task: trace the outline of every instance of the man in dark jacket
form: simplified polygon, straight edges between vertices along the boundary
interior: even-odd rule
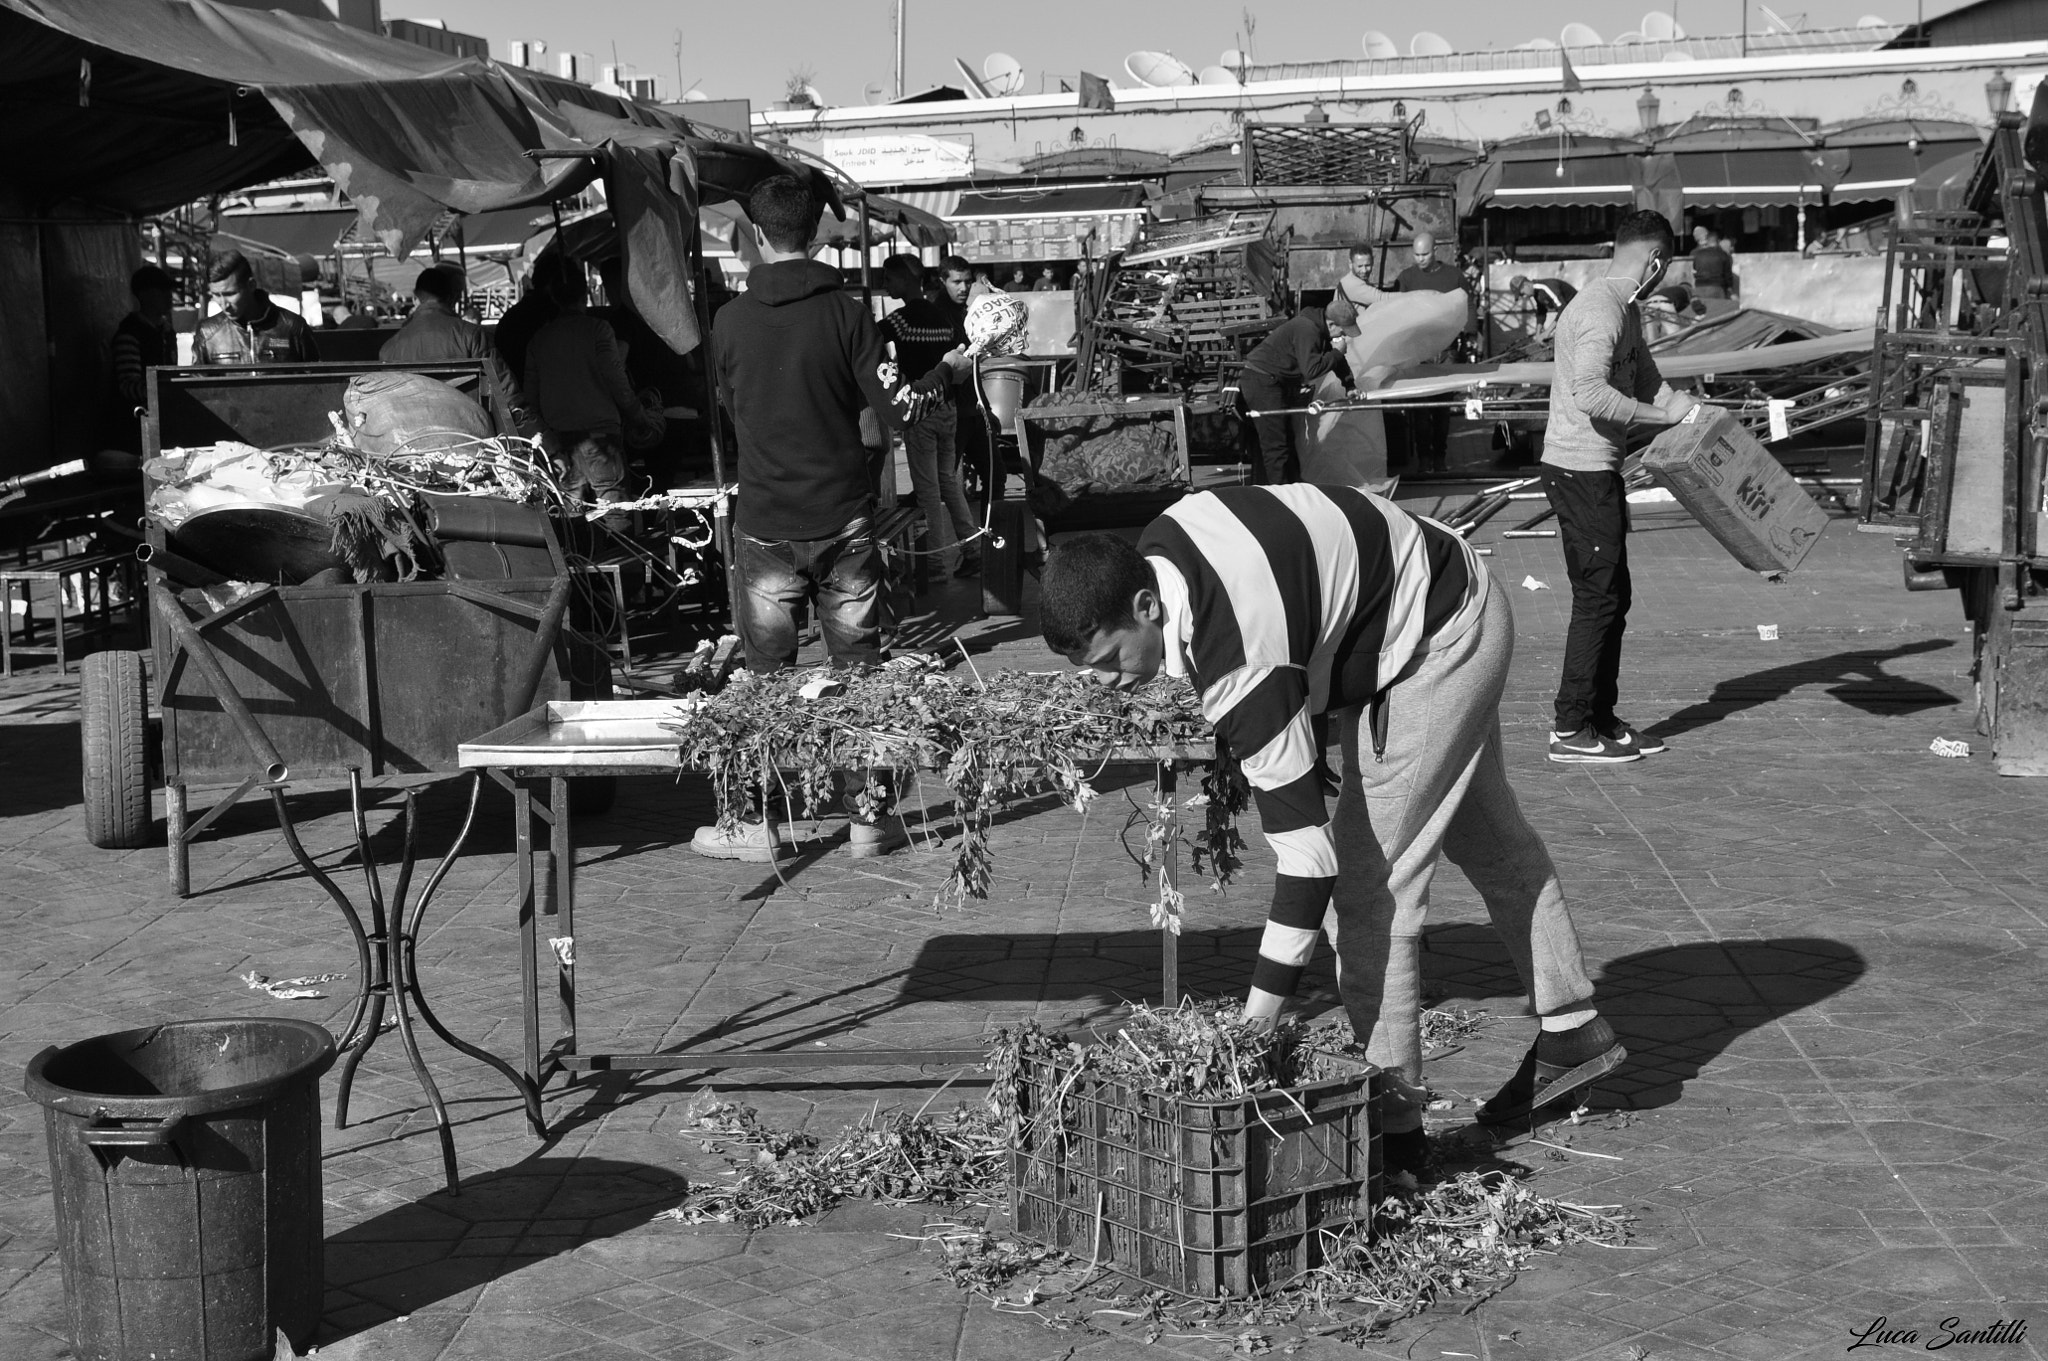
[[[523,382],[527,348],[538,331],[560,313],[550,294],[551,286],[566,271],[560,255],[542,254],[530,271],[525,294],[504,313],[492,331],[492,345],[505,369],[515,383]]]
[[[401,328],[379,349],[379,361],[390,363],[418,363],[487,358],[490,349],[482,327],[457,314],[466,281],[462,273],[451,267],[435,265],[421,271],[414,286],[415,309]]]
[[[129,288],[138,306],[118,323],[111,345],[112,389],[102,436],[105,446],[139,456],[142,451],[141,418],[147,403],[147,369],[177,363],[177,337],[172,323],[174,280],[165,269],[147,263],[132,274]]]
[[[194,337],[193,360],[194,365],[255,365],[314,361],[318,356],[308,328],[299,316],[276,305],[266,291],[255,283],[251,264],[239,251],[229,250],[216,256],[210,274],[209,295],[223,310],[200,321]]]
[[[1240,400],[1257,437],[1260,458],[1259,481],[1272,486],[1299,481],[1300,459],[1293,443],[1293,422],[1290,416],[1271,413],[1301,404],[1303,396],[1326,373],[1334,372],[1349,387],[1353,380],[1346,358],[1333,347],[1333,341],[1356,323],[1356,307],[1344,297],[1335,297],[1326,306],[1306,307],[1269,334],[1248,356],[1238,381]]]
[[[1387,413],[1390,466],[1401,465],[1413,471],[1443,472],[1446,467],[1450,414],[1448,406],[1436,406]],[[1438,258],[1434,234],[1426,230],[1416,233],[1411,244],[1413,263],[1397,275],[1396,291],[1407,293],[1419,292],[1464,293],[1467,287],[1464,273],[1454,264]]]

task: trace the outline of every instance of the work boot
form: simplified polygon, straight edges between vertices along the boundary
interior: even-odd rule
[[[849,819],[849,852],[855,858],[871,858],[886,855],[908,843],[908,835],[901,817],[895,810],[895,798],[892,780],[884,772],[871,772],[860,788],[845,790],[839,803]]]
[[[869,821],[855,816],[849,821],[849,852],[855,858],[872,858],[886,855],[908,843],[908,834],[901,816],[891,813]]]
[[[709,858],[760,863],[768,863],[794,854],[787,831],[773,822],[772,821],[740,822],[729,832],[714,824],[697,828],[691,842],[692,851]]]
[[[1576,1092],[1617,1067],[1627,1055],[1605,1018],[1597,1016],[1570,1031],[1541,1031],[1510,1081],[1478,1110],[1475,1117],[1480,1124],[1497,1125],[1524,1118]]]

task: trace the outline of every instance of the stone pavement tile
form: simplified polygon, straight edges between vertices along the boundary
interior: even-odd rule
[[[388,1319],[364,1330],[338,1335],[332,1319],[324,1320],[318,1339],[318,1355],[325,1361],[435,1361],[467,1323],[467,1315],[437,1314]]]
[[[582,1330],[535,1314],[471,1314],[439,1355],[439,1361],[549,1361],[588,1347],[598,1340]]]

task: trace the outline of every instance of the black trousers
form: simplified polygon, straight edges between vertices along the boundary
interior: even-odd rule
[[[1292,439],[1293,417],[1282,415],[1247,416],[1259,446],[1259,466],[1255,471],[1255,480],[1264,485],[1281,485],[1300,481],[1300,461]],[[1302,390],[1299,385],[1284,382],[1248,367],[1239,374],[1238,386],[1242,410],[1266,412],[1302,404]]]
[[[1605,732],[1614,726],[1622,642],[1633,591],[1626,550],[1628,518],[1623,479],[1618,471],[1578,472],[1542,465],[1543,486],[1555,514],[1573,598],[1561,677],[1555,701],[1555,731],[1573,733],[1590,723]]]

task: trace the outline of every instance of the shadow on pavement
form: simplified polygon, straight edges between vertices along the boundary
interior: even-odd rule
[[[1740,1037],[1847,989],[1867,972],[1866,960],[1852,946],[1825,938],[1787,937],[1695,942],[1646,951],[1609,961],[1595,977],[1596,1001],[1630,1054],[1621,1068],[1598,1083],[1607,1103],[1643,1109],[1673,1104],[1686,1085]],[[1518,996],[1523,990],[1506,951],[1490,927],[1461,924],[1425,931],[1424,969],[1431,995]]]
[[[1955,645],[1948,639],[1923,639],[1886,649],[1864,649],[1801,661],[1718,681],[1708,697],[1647,728],[1649,735],[1668,738],[1710,725],[1739,712],[1781,699],[1798,688],[1823,684],[1830,695],[1865,713],[1893,715],[1958,704],[1958,695],[1924,682],[1890,675],[1884,670],[1885,663]]]
[[[328,1236],[325,1247],[328,1297],[319,1340],[325,1345],[500,1279],[534,1263],[637,1228],[680,1202],[686,1186],[682,1176],[647,1165],[602,1158],[538,1157],[501,1170],[464,1179],[459,1197],[439,1191]]]

